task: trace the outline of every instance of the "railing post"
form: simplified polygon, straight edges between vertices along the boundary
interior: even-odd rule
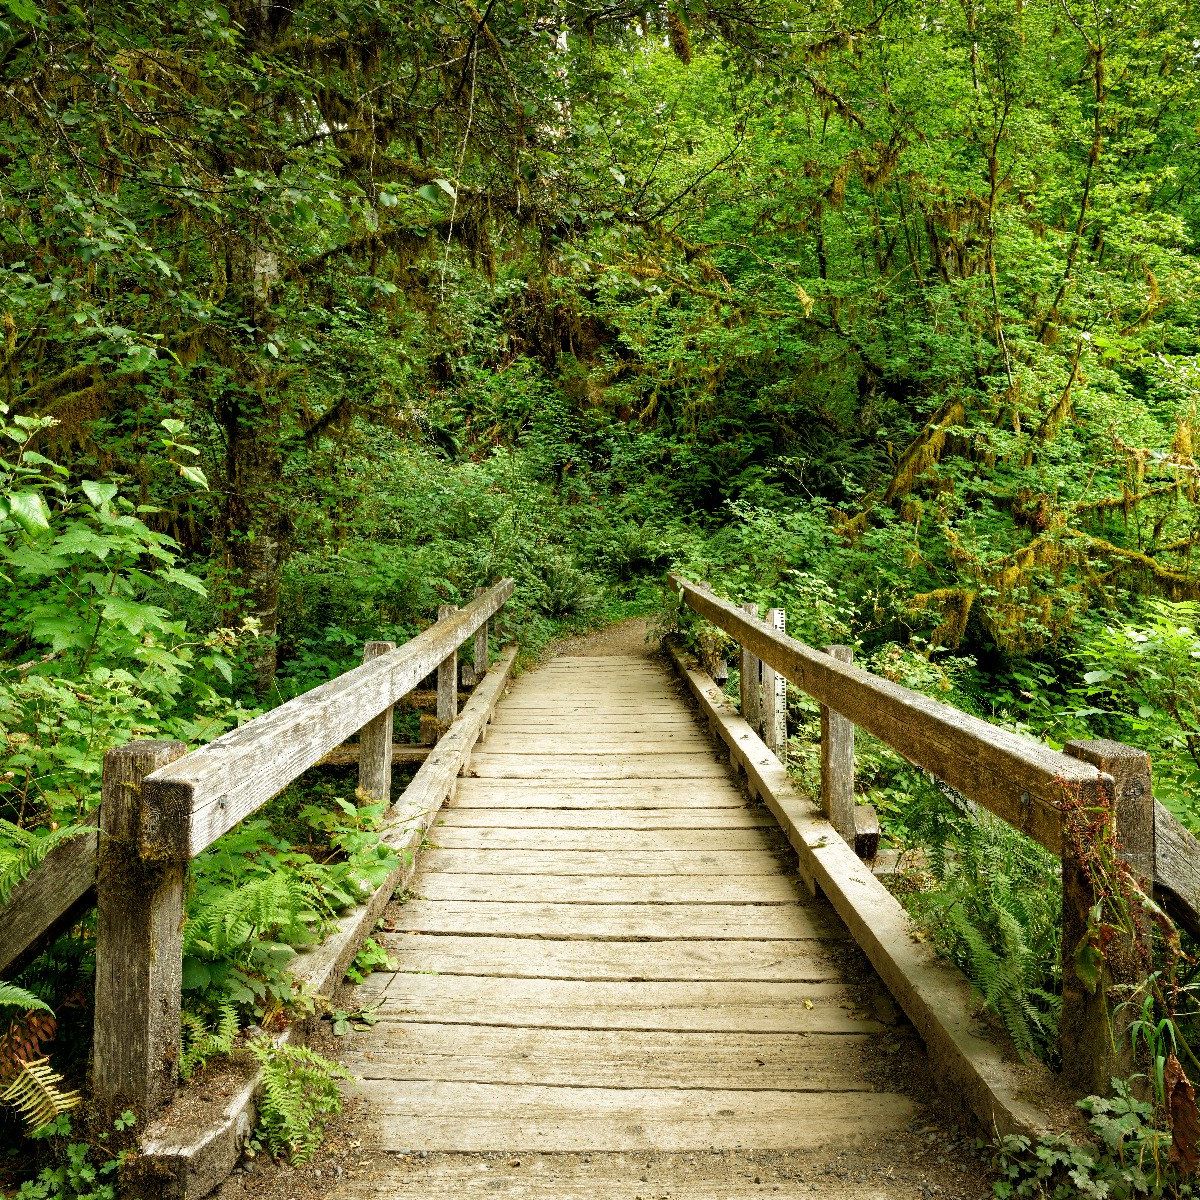
[[[1091,869],[1080,858],[1093,847],[1076,845],[1064,831],[1062,862],[1063,904],[1062,933],[1063,993],[1060,1038],[1064,1079],[1080,1093],[1107,1094],[1112,1077],[1128,1077],[1137,1067],[1126,1031],[1130,1020],[1117,1018],[1115,1010],[1132,996],[1132,989],[1145,978],[1149,965],[1149,932],[1135,897],[1128,907],[1129,929],[1109,939],[1095,968],[1079,950],[1088,933],[1090,914],[1098,899]],[[1152,895],[1155,860],[1155,821],[1150,759],[1147,753],[1110,740],[1069,742],[1063,752],[1094,766],[1102,773],[1093,790],[1080,797],[1080,822],[1087,822],[1089,809],[1109,824],[1119,854],[1129,868],[1135,882],[1148,895]],[[1110,923],[1114,914],[1107,912],[1102,919]]]
[[[388,707],[385,711],[365,725],[359,734],[358,791],[377,803],[390,804],[391,796],[393,746],[393,707]],[[388,641],[370,641],[364,645],[364,663],[395,649],[395,643]]]
[[[140,741],[109,750],[104,757],[97,876],[97,922],[93,1071],[93,1091],[99,1112],[108,1118],[129,1107],[145,1122],[168,1101],[175,1087],[181,1035],[182,938],[185,880],[188,860],[187,821],[174,821],[147,810],[154,802],[142,784],[146,776],[183,756],[187,749],[178,741]],[[145,836],[148,830],[160,831],[179,830],[177,844],[166,845]]]
[[[742,716],[757,733],[760,728],[761,718],[760,689],[760,660],[743,646],[741,654],[740,693]],[[742,604],[742,609],[757,619],[759,614],[758,603],[748,601]]]
[[[437,717],[439,738],[457,717],[458,693],[458,648],[456,647],[438,667],[437,678]],[[458,609],[454,605],[443,604],[438,608],[438,621],[450,616]]]
[[[774,754],[782,760],[786,760],[787,746],[786,715],[786,678],[764,663],[762,667],[762,717],[764,741]],[[781,633],[786,632],[786,611],[782,608],[769,608],[767,615],[767,624]]]
[[[855,727],[851,721],[826,705],[821,705],[821,798],[824,811],[837,833],[851,845],[855,845],[854,778],[854,751]],[[852,649],[846,646],[831,645],[824,648],[824,652],[839,662],[850,663],[853,659]]]
[[[474,640],[473,660],[474,684],[478,684],[487,673],[489,665],[489,622],[485,622],[476,633]]]

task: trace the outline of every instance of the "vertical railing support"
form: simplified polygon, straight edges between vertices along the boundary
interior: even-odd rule
[[[761,724],[760,676],[761,664],[759,659],[743,646],[741,656],[740,679],[740,695],[742,716],[757,733]],[[758,603],[748,601],[743,603],[742,609],[757,619],[759,614]]]
[[[763,739],[772,752],[782,760],[786,760],[787,744],[786,717],[786,678],[764,663],[762,667],[762,713]],[[786,632],[786,611],[782,608],[769,608],[766,620],[768,625],[782,633]]]
[[[437,709],[438,737],[442,735],[455,720],[458,710],[458,651],[456,647],[438,667],[437,678]],[[455,605],[443,604],[438,608],[438,619],[441,620],[452,615],[457,610]]]
[[[855,730],[852,722],[826,705],[821,705],[821,798],[824,811],[837,833],[853,846],[855,842],[854,783],[854,748]],[[831,645],[824,648],[824,652],[840,662],[849,663],[854,659],[850,646]]]
[[[390,804],[391,796],[393,745],[393,707],[389,708],[364,726],[359,734],[358,791],[376,803]],[[395,644],[389,641],[372,641],[366,643],[364,649],[364,664],[396,648]]]
[[[1060,1040],[1064,1080],[1080,1094],[1107,1094],[1112,1077],[1128,1077],[1137,1068],[1127,1032],[1135,1005],[1120,1009],[1150,969],[1149,930],[1136,896],[1117,899],[1125,913],[1100,909],[1100,924],[1116,930],[1116,936],[1094,929],[1093,911],[1101,898],[1095,872],[1105,870],[1105,857],[1099,844],[1079,845],[1070,825],[1105,827],[1138,887],[1152,896],[1155,855],[1153,794],[1150,757],[1144,752],[1112,741],[1074,741],[1064,746],[1064,753],[1095,766],[1102,774],[1085,793],[1067,800],[1080,806],[1078,814],[1066,814],[1062,851],[1063,916],[1062,921],[1063,1003],[1060,1024]],[[1102,946],[1089,948],[1086,942],[1100,941]]]
[[[104,757],[97,878],[97,922],[93,1070],[93,1090],[98,1112],[108,1119],[128,1107],[145,1122],[168,1101],[176,1084],[181,1032],[182,930],[188,850],[188,823],[149,810],[154,803],[151,791],[142,786],[146,776],[181,757],[187,748],[178,741],[140,741],[109,750]],[[174,830],[172,844],[162,844],[167,830]]]
[[[487,673],[489,666],[489,622],[485,622],[476,633],[474,638],[473,659],[474,684],[478,684]]]

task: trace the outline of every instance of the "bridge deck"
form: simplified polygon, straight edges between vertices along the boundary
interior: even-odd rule
[[[465,1195],[582,1196],[595,1188],[559,1166],[555,1184],[480,1182],[464,1153],[676,1154],[708,1152],[808,1151],[902,1138],[921,1108],[880,1070],[892,1045],[912,1061],[913,1045],[829,909],[801,892],[770,814],[747,804],[661,662],[643,657],[562,657],[515,683],[439,827],[408,902],[393,907],[388,942],[396,969],[370,978],[359,1002],[379,1005],[379,1023],[349,1039],[348,1064],[360,1077],[376,1142],[393,1160],[380,1176],[344,1186],[338,1197]],[[683,1191],[646,1191],[645,1195],[709,1195],[694,1169]],[[446,1164],[442,1173],[398,1155],[425,1153]],[[821,1194],[885,1195],[832,1185],[828,1180]],[[714,1189],[722,1196],[743,1194],[732,1178]]]

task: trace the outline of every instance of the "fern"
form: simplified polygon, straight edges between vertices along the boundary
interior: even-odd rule
[[[46,833],[36,833],[23,829],[11,822],[0,819],[0,909],[8,904],[19,885],[31,876],[56,846],[92,831],[91,827],[67,825]]]
[[[10,1104],[23,1119],[29,1131],[33,1132],[49,1124],[59,1116],[78,1106],[82,1100],[78,1091],[64,1092],[60,1087],[63,1078],[49,1066],[49,1059],[43,1058],[29,1063],[24,1063],[14,1079],[0,1096],[0,1103]]]
[[[240,1031],[240,1019],[235,1006],[227,1001],[217,1004],[215,1018],[211,1023],[197,1013],[186,1011],[181,1014],[182,1044],[179,1066],[181,1077],[188,1079],[197,1067],[201,1067],[212,1057],[230,1053]]]
[[[259,1038],[249,1046],[262,1067],[262,1093],[259,1104],[258,1138],[276,1157],[287,1156],[295,1165],[306,1162],[320,1145],[327,1118],[341,1110],[343,1101],[336,1081],[353,1078],[346,1070],[306,1047],[276,1044],[267,1038]]]
[[[32,992],[13,984],[0,980],[0,1008],[17,1008],[24,1012],[39,1012],[52,1013],[51,1008],[42,999]]]

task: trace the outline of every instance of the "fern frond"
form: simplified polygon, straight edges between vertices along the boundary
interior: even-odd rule
[[[82,1100],[78,1091],[64,1092],[59,1085],[63,1082],[62,1077],[49,1066],[49,1059],[43,1058],[30,1063],[24,1063],[14,1080],[0,1096],[0,1103],[7,1103],[15,1109],[31,1132],[35,1131],[52,1122],[56,1117],[77,1107]]]
[[[344,1068],[306,1047],[289,1045],[276,1046],[270,1039],[262,1038],[251,1043],[250,1048],[262,1067],[262,1094],[259,1104],[259,1130],[263,1140],[274,1155],[286,1154],[295,1165],[305,1163],[320,1145],[326,1118],[342,1109],[342,1097],[336,1080],[352,1078]]]
[[[16,985],[0,980],[0,1008],[17,1008],[24,1012],[43,1012],[53,1015],[50,1006],[34,993]]]
[[[67,825],[45,834],[34,834],[4,820],[0,825],[0,845],[4,846],[0,854],[0,909],[8,904],[16,890],[45,860],[52,850],[62,843],[92,832],[92,827]]]

